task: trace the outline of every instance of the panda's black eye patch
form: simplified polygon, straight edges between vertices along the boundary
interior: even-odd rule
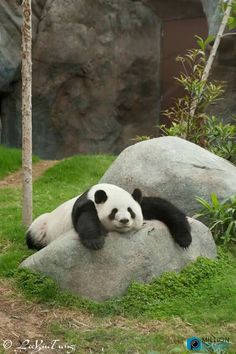
[[[112,209],[112,210],[109,216],[108,216],[110,220],[114,220],[115,216],[115,214],[116,214],[118,210],[119,209],[116,208]]]
[[[135,212],[129,207],[127,210],[128,210],[130,214],[132,219],[134,219],[136,216]]]

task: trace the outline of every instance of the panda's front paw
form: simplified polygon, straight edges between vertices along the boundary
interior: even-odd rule
[[[105,243],[105,239],[102,235],[102,237],[91,239],[82,238],[81,241],[81,242],[86,248],[94,250],[98,250],[102,248],[103,248],[103,247]]]
[[[192,241],[192,237],[190,232],[189,230],[185,230],[185,233],[184,231],[177,233],[175,233],[174,238],[178,245],[183,248],[186,249],[189,247]]]

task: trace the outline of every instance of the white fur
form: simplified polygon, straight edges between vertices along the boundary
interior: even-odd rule
[[[98,216],[104,227],[109,231],[127,232],[131,230],[137,230],[142,227],[143,221],[142,211],[140,206],[127,191],[117,186],[110,184],[105,183],[101,183],[92,187],[89,191],[88,198],[93,201],[94,201],[95,192],[101,189],[105,191],[108,197],[107,202],[99,204],[95,204],[97,210]],[[108,217],[111,212],[114,208],[118,209],[114,220],[110,220]],[[134,211],[136,215],[135,219],[132,219],[130,214],[127,209],[130,208]],[[119,221],[124,218],[128,219],[129,221],[125,226]]]
[[[57,238],[64,233],[65,233],[73,228],[71,214],[73,206],[76,200],[79,196],[65,202],[52,211],[53,212],[43,214],[34,220],[30,226],[28,230],[33,238],[38,242],[44,246],[48,244]]]
[[[117,186],[110,184],[103,183],[92,186],[88,193],[87,197],[94,202],[95,194],[97,190],[104,190],[108,197],[105,203],[95,204],[99,219],[107,231],[127,232],[127,231],[140,229],[142,227],[143,221],[142,211],[140,206],[128,192]],[[60,236],[73,228],[71,215],[74,203],[80,195],[67,201],[59,206],[50,213],[44,214],[35,219],[29,228],[30,233],[34,240],[38,242],[43,246],[48,244]],[[108,217],[111,212],[114,208],[118,209],[114,220],[110,220]],[[130,206],[137,216],[133,220],[130,214],[127,210]],[[129,220],[124,226],[120,221],[120,220],[125,218]]]

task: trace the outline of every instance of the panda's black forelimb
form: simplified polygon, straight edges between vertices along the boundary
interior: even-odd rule
[[[141,206],[144,219],[149,220],[156,219],[161,221],[166,224],[168,228],[170,233],[177,244],[184,248],[186,248],[190,245],[192,241],[191,230],[189,223],[185,214],[179,209],[170,202],[164,199],[157,197],[143,197],[143,198],[140,204]]]
[[[93,201],[87,199],[87,192],[81,196],[77,199],[73,207],[72,214],[72,222],[75,229],[79,235],[82,244],[86,247],[93,250],[97,250],[101,249],[104,245],[105,241],[106,232],[98,217],[96,208]]]

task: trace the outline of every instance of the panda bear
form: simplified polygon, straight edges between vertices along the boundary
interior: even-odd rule
[[[143,197],[140,189],[135,189],[132,194],[113,184],[101,183],[91,187],[88,191],[62,204],[50,213],[46,213],[35,219],[29,228],[26,234],[26,240],[28,247],[40,250],[61,235],[74,228],[78,234],[81,242],[85,247],[94,250],[100,250],[104,245],[106,236],[108,232],[115,231],[121,233],[125,233],[132,230],[139,230],[142,226],[144,220],[156,219],[161,221],[166,224],[175,242],[181,247],[186,248],[190,245],[192,240],[190,226],[185,214],[167,200],[156,197]]]

